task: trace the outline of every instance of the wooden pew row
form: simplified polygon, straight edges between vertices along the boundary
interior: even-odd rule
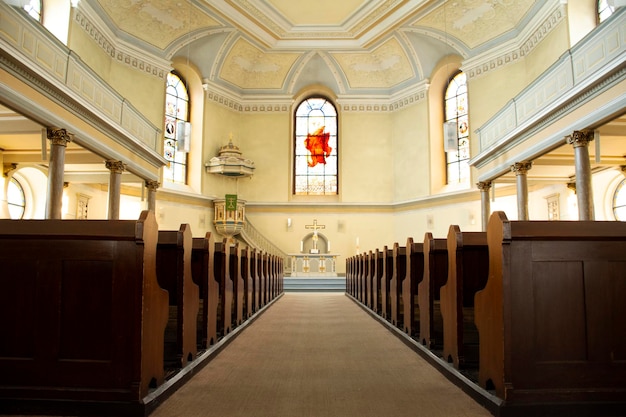
[[[475,313],[479,336],[480,361],[479,382],[481,387],[494,390],[509,406],[527,404],[560,404],[609,403],[620,404],[622,411],[626,409],[626,327],[623,322],[626,312],[626,222],[509,221],[503,212],[493,212],[488,223],[489,271],[486,286],[475,295]]]
[[[420,328],[419,339],[421,343],[431,349],[441,350],[443,346],[443,322],[440,307],[440,288],[446,282],[448,273],[448,264],[447,239],[435,239],[431,233],[425,233],[423,248],[424,252],[424,267],[423,278],[418,285],[418,297],[420,320]]]
[[[100,404],[103,410],[107,403],[140,405],[148,391],[164,383],[164,333],[168,319],[168,293],[158,285],[156,268],[158,228],[153,212],[143,211],[138,221],[120,220],[21,220],[0,220],[0,261],[2,265],[0,301],[0,370],[0,402],[25,401],[27,406],[38,404],[56,404],[62,401],[77,404],[88,402]]]
[[[159,231],[157,246],[157,277],[160,286],[168,291],[170,308],[168,324],[165,335],[165,363],[166,370],[175,370],[185,367],[187,363],[195,359],[197,352],[197,322],[199,306],[199,288],[193,281],[191,270],[192,234],[188,224],[182,224],[178,231]]]
[[[411,337],[419,337],[420,319],[418,297],[418,287],[424,276],[424,257],[423,242],[414,242],[412,237],[408,237],[406,245],[406,269],[405,278],[402,283],[402,295],[404,310],[404,331]]]
[[[199,288],[200,307],[200,319],[198,325],[198,349],[205,349],[217,342],[217,312],[219,301],[219,284],[216,279],[214,262],[215,254],[215,242],[212,233],[207,233],[203,238],[193,238],[192,257],[192,274],[194,281]]]
[[[453,225],[449,229],[447,240],[448,262],[448,277],[446,283],[440,288],[441,311],[443,322],[443,358],[454,365],[458,369],[478,369],[478,332],[475,324],[474,313],[474,300],[476,292],[484,288],[487,280],[489,260],[488,256],[487,235],[483,232],[461,232],[459,226]]]
[[[391,323],[395,326],[401,328],[403,327],[404,314],[402,292],[402,283],[405,278],[406,272],[406,247],[400,247],[397,242],[393,244],[392,255],[392,274],[390,282],[390,297]]]

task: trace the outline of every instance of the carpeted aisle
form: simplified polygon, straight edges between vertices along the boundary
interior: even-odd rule
[[[152,413],[150,417],[229,417],[233,416],[252,417],[350,417],[413,416],[436,417],[484,417],[492,415],[475,402],[342,293],[286,293],[203,369]]]

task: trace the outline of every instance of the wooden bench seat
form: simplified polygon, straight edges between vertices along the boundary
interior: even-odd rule
[[[47,401],[55,405],[72,403],[77,407],[83,404],[98,404],[101,409],[111,410],[108,404],[142,406],[142,398],[164,382],[163,355],[165,330],[168,314],[168,293],[158,285],[156,269],[158,229],[153,212],[143,211],[138,221],[116,220],[0,220],[0,262],[2,266],[0,300],[0,402],[23,401],[27,406]]]
[[[405,278],[406,272],[406,247],[401,247],[397,242],[393,244],[392,253],[392,275],[390,283],[391,323],[399,328],[403,328],[404,311],[403,307],[402,290],[402,283]]]
[[[215,246],[213,235],[208,231],[205,236],[200,238],[193,238],[192,257],[192,272],[193,280],[199,288],[200,306],[200,319],[198,327],[198,335],[199,349],[205,349],[217,342],[217,309],[219,301],[219,285],[215,278],[214,268]]]
[[[446,283],[440,288],[440,303],[443,322],[443,358],[454,365],[458,369],[478,369],[478,332],[474,321],[474,294],[485,287],[488,275],[489,257],[487,242],[487,236],[485,232],[461,232],[459,226],[453,225],[449,229],[447,240],[448,264],[448,275]]]
[[[626,302],[626,222],[565,221],[509,221],[503,212],[493,212],[488,223],[489,271],[487,285],[475,295],[475,312],[480,341],[479,383],[483,388],[492,389],[508,406],[517,404],[612,403],[626,405]]]
[[[402,283],[402,293],[404,313],[404,320],[403,324],[404,330],[410,337],[417,337],[419,334],[419,316],[418,287],[424,276],[424,257],[423,242],[414,242],[412,237],[408,237],[406,245],[406,267],[405,278]]]
[[[431,233],[427,232],[425,235],[423,247],[424,251],[424,276],[422,280],[418,285],[418,298],[420,318],[420,329],[419,338],[422,344],[426,346],[430,349],[440,350],[443,346],[443,320],[441,316],[440,305],[440,288],[447,281],[448,267],[447,239],[435,239]]]

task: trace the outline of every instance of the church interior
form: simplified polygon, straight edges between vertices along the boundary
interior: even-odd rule
[[[338,278],[349,298],[378,316],[376,302],[361,275],[379,251],[401,246],[406,264],[410,240],[426,244],[425,236],[446,239],[453,225],[464,232],[488,232],[488,227],[519,222],[612,224],[617,243],[626,215],[626,6],[625,0],[350,0],[335,1],[243,0],[4,0],[0,2],[0,161],[2,165],[0,212],[1,226],[33,220],[104,221],[128,221],[136,226],[93,226],[100,237],[117,232],[128,240],[154,239],[152,232],[179,231],[172,239],[195,241],[211,235],[210,243],[227,255],[235,246],[248,261],[262,251],[268,279],[264,301],[242,309],[250,317],[283,295],[283,279]],[[625,375],[626,334],[615,335],[618,375]],[[31,239],[65,230],[80,235],[82,226],[62,226],[49,232],[24,226]],[[607,293],[624,294],[624,255],[614,274],[617,283]],[[10,250],[18,232],[6,232],[0,239],[12,259],[22,258]],[[2,263],[3,276],[14,276],[23,267]],[[10,383],[0,381],[0,398],[11,398]],[[0,324],[24,337],[9,317]],[[18,347],[0,344],[0,358]],[[623,383],[612,392],[624,400],[626,388]],[[7,290],[0,305],[16,297]],[[1,284],[23,295],[17,284]],[[81,243],[66,246],[80,253]],[[156,388],[154,380],[139,391]]]

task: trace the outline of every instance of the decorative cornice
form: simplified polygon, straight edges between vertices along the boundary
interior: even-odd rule
[[[171,69],[170,64],[163,59],[160,63],[158,58],[150,59],[138,51],[133,51],[117,43],[108,36],[94,24],[87,14],[75,8],[75,21],[92,39],[105,53],[118,62],[135,69],[164,80]]]
[[[462,69],[470,79],[482,76],[491,71],[498,69],[515,62],[526,56],[555,28],[565,19],[566,15],[565,5],[560,4],[543,22],[537,29],[526,37],[521,43],[515,42],[509,45],[508,50],[497,52],[496,57],[492,52],[488,52],[480,56],[468,60],[463,64]]]

